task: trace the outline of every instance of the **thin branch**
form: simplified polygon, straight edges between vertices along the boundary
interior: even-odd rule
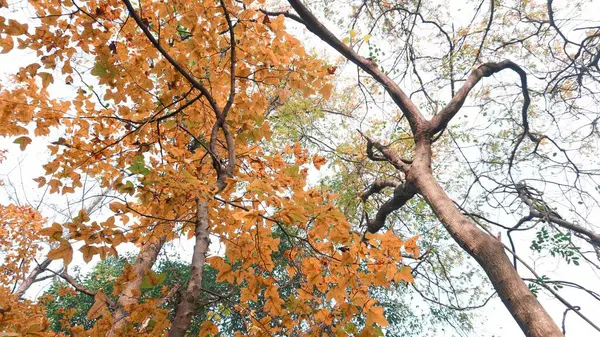
[[[217,116],[218,118],[221,114],[221,111],[211,93],[176,61],[163,47],[160,43],[152,34],[144,22],[136,12],[129,0],[123,0],[128,10],[130,15],[141,29],[151,43],[179,73],[183,76],[198,90],[204,95]]]
[[[307,29],[313,33],[349,60],[369,74],[386,89],[388,93],[401,110],[406,117],[415,135],[420,126],[428,123],[418,109],[410,99],[391,78],[379,69],[377,65],[371,60],[358,55],[355,51],[341,41],[330,31],[313,15],[309,9],[304,6],[300,0],[287,0],[304,22]]]

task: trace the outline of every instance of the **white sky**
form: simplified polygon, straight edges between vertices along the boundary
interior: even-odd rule
[[[0,203],[7,204],[9,195],[18,195],[23,204],[25,196],[30,201],[39,200],[42,194],[32,179],[42,175],[41,163],[49,156],[46,149],[47,139],[33,139],[33,143],[23,153],[18,149],[18,145],[12,143],[13,139],[0,138],[0,149],[9,149],[7,160],[0,167],[0,179],[6,180],[8,176],[16,186],[16,191],[10,191],[10,185],[6,183],[8,191],[0,191]],[[479,336],[511,337],[516,336],[522,336],[522,332],[499,299],[494,297],[481,312],[481,320],[476,323],[474,335]],[[533,261],[530,257],[528,261],[540,273],[563,280],[570,280],[589,287],[598,291],[600,282],[598,271],[588,266],[584,263],[579,267],[560,262],[553,258],[540,258]],[[600,312],[600,303],[589,296],[580,291],[564,288],[558,292],[574,305],[580,306],[585,314],[594,321]],[[10,54],[0,54],[0,83],[14,70],[33,62],[34,58],[23,51],[12,51]],[[574,313],[570,312],[567,316],[567,336],[600,336],[598,332],[592,328]],[[565,306],[541,292],[539,299],[546,309],[560,326],[562,318]],[[74,93],[72,88],[64,85],[53,85],[52,94],[57,97],[71,97]],[[182,253],[183,257],[189,256],[191,245],[187,242],[174,243],[174,248]],[[317,50],[325,52],[333,57],[339,56],[321,43],[311,39],[309,44],[315,46]],[[528,251],[532,238],[522,237],[517,244],[519,252]],[[65,206],[65,198],[54,195],[46,201]],[[43,211],[45,216],[52,217],[52,211],[46,207]],[[595,13],[600,13],[600,1],[597,1]],[[6,9],[0,9],[0,15],[6,15]],[[595,218],[600,220],[600,213],[596,211]],[[447,336],[453,336],[452,331],[449,327]],[[81,260],[75,259],[74,264],[82,264]],[[8,14],[22,16],[23,12]],[[55,79],[55,83],[65,83],[59,79]],[[132,250],[131,245],[123,250]],[[216,253],[218,247],[214,245],[213,249]],[[35,297],[35,292],[29,295]],[[311,178],[316,180],[316,175]],[[43,290],[39,287],[37,291]]]

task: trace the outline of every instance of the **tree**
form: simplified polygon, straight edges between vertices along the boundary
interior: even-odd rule
[[[453,26],[452,18],[439,13],[440,7],[429,8],[421,3],[393,3],[382,1],[366,1],[353,8],[350,36],[343,41],[330,32],[301,1],[289,0],[297,15],[284,12],[287,17],[298,22],[358,67],[360,82],[362,72],[380,85],[399,110],[407,128],[403,130],[412,142],[408,149],[398,149],[365,133],[361,133],[367,144],[366,152],[371,160],[389,163],[399,172],[397,181],[374,181],[364,198],[385,188],[393,188],[393,194],[378,210],[375,217],[366,223],[368,231],[374,233],[382,229],[389,214],[403,206],[415,196],[423,198],[457,243],[481,265],[501,298],[527,336],[561,336],[561,331],[536,300],[516,270],[516,256],[513,266],[505,254],[503,245],[497,238],[476,227],[479,219],[495,224],[482,216],[465,211],[461,203],[454,203],[432,172],[433,144],[442,137],[449,124],[458,114],[468,97],[479,82],[498,73],[512,71],[520,78],[518,92],[522,97],[520,120],[510,113],[505,118],[513,124],[505,128],[503,121],[492,119],[488,125],[496,126],[504,137],[512,136],[512,144],[500,149],[496,141],[489,154],[484,152],[481,156],[485,165],[484,174],[474,169],[465,156],[466,164],[485,199],[497,195],[518,194],[530,212],[513,227],[499,225],[510,233],[529,220],[544,220],[563,230],[574,231],[595,247],[595,233],[573,222],[565,221],[545,205],[542,210],[532,207],[519,180],[527,177],[518,167],[520,163],[539,165],[543,169],[551,159],[545,151],[561,151],[566,156],[560,167],[574,170],[575,183],[584,176],[593,176],[597,170],[592,169],[583,173],[560,143],[561,136],[534,131],[529,120],[545,112],[549,118],[536,118],[542,122],[556,121],[556,106],[535,112],[529,111],[532,100],[527,70],[511,60],[501,58],[515,56],[514,45],[522,45],[529,54],[517,55],[535,78],[549,78],[543,90],[536,91],[538,100],[550,99],[580,117],[589,114],[572,103],[574,89],[582,98],[594,100],[597,58],[598,27],[587,27],[589,34],[576,43],[566,36],[555,23],[552,3],[517,2],[496,7],[495,1],[489,2],[489,16],[455,33],[447,30]],[[389,70],[378,59],[378,49],[369,44],[369,57],[359,55],[359,49],[375,35],[404,42],[407,46],[393,50],[390,59],[396,62]],[[441,53],[418,45],[416,39],[430,32],[421,33],[417,27],[419,20],[423,26],[430,25],[434,31],[427,39],[445,42],[449,48]],[[507,41],[499,35],[508,22],[517,26],[519,35]],[[491,88],[486,88],[478,95],[485,115],[486,108],[497,113],[494,108],[485,107],[491,100]],[[440,100],[440,95],[433,95],[429,90],[445,87],[451,90],[447,104]],[[564,42],[561,47],[537,48],[543,42],[559,39]],[[539,181],[560,186],[563,182],[553,182],[541,169]],[[422,94],[423,109],[430,110],[427,115],[415,104],[415,94]],[[353,40],[361,27],[369,34],[359,41]],[[405,79],[410,71],[414,73],[415,79],[399,83],[393,77]],[[504,175],[503,179],[488,177],[485,170]],[[493,24],[496,17],[512,17],[516,19]],[[582,186],[574,183],[580,198],[587,194]],[[543,57],[548,67],[538,71],[537,63]],[[465,135],[480,138],[476,131],[466,129]],[[595,127],[593,123],[582,127],[590,129],[589,137],[594,134]],[[401,87],[404,83],[412,90],[409,97]],[[397,66],[400,59],[407,61],[404,69]],[[499,201],[497,206],[506,207],[511,203]],[[497,61],[481,62],[485,56]],[[455,90],[458,80],[463,82],[459,90]],[[566,143],[573,144],[576,139],[564,139]],[[485,159],[487,155],[496,157],[490,162]],[[555,149],[544,148],[550,142]],[[584,86],[584,77],[591,80]],[[438,110],[438,103],[445,107]],[[482,144],[482,152],[488,144]],[[576,77],[578,86],[572,82]],[[557,89],[562,85],[568,88]]]
[[[93,327],[95,320],[86,317],[94,303],[94,297],[76,290],[65,280],[57,278],[41,297],[50,329],[56,332],[68,333],[71,327],[82,326],[87,329]],[[198,335],[201,323],[207,320],[224,318],[219,325],[219,332],[227,336],[232,335],[243,328],[244,318],[228,308],[233,303],[239,303],[239,297],[244,285],[232,289],[233,285],[215,282],[218,271],[206,264],[203,271],[203,286],[204,294],[200,311],[191,323],[190,335]],[[157,261],[154,271],[144,279],[141,285],[141,298],[157,298],[161,303],[161,307],[166,308],[171,315],[181,299],[178,292],[182,284],[186,284],[189,277],[189,265],[175,256],[164,256]],[[84,275],[80,274],[73,279],[79,286],[93,293],[100,290],[108,294],[112,293],[116,280],[121,276],[126,265],[134,262],[134,257],[126,257],[115,258],[111,257],[98,263],[91,272]],[[394,335],[418,336],[425,326],[432,327],[431,323],[422,324],[417,315],[408,308],[397,309],[393,300],[386,304],[386,299],[398,294],[390,292],[380,297],[382,307],[391,313],[387,316],[390,324],[385,331],[394,331]],[[283,240],[278,254],[273,257],[276,268],[284,270],[286,265],[285,253],[291,248]],[[259,312],[264,308],[265,298],[259,297],[257,302],[252,304],[252,309]],[[215,294],[227,294],[227,303],[219,299]],[[289,297],[290,290],[282,289],[282,297]],[[109,296],[113,302],[117,299],[113,296]],[[359,326],[365,323],[357,322]],[[146,325],[150,326],[150,319]]]
[[[8,123],[3,125],[3,135],[18,136],[25,149],[30,140],[26,126],[34,122],[36,136],[52,135],[51,128],[62,127],[62,134],[49,147],[52,158],[45,166],[47,176],[36,179],[40,186],[50,186],[50,193],[73,194],[87,175],[97,180],[101,187],[119,192],[110,205],[111,216],[93,221],[84,209],[70,221],[52,224],[41,232],[54,244],[47,256],[71,264],[76,246],[86,262],[99,255],[102,259],[118,253],[116,247],[123,242],[134,242],[142,248],[134,263],[117,280],[112,299],[102,291],[90,291],[72,280],[68,283],[96,299],[86,317],[96,320],[92,328],[71,327],[70,334],[161,335],[167,328],[170,336],[183,336],[189,328],[201,299],[203,267],[206,262],[218,270],[217,282],[246,283],[234,310],[245,319],[244,329],[236,335],[256,334],[341,332],[360,316],[366,320],[362,332],[368,334],[387,323],[377,302],[369,298],[369,286],[411,279],[409,267],[400,268],[400,238],[384,238],[396,248],[387,253],[375,245],[363,246],[360,233],[352,233],[348,223],[334,207],[328,194],[305,188],[306,170],[312,159],[298,144],[276,145],[284,151],[277,151],[267,142],[271,132],[263,114],[275,100],[284,102],[288,91],[301,91],[304,95],[331,94],[326,65],[305,52],[298,41],[284,30],[283,17],[271,18],[243,2],[147,3],[138,8],[127,2],[32,4],[41,25],[34,28],[10,18],[2,24],[4,52],[14,47],[14,37],[20,37],[19,47],[38,51],[39,61],[18,71],[11,86],[0,93]],[[195,243],[188,284],[182,287],[181,298],[170,321],[156,299],[141,299],[140,287],[165,242],[184,236],[194,237]],[[275,271],[272,256],[283,238],[296,248],[288,256],[285,271]],[[75,97],[70,100],[51,99],[47,89],[57,80],[75,87]],[[213,256],[205,260],[210,234],[226,247],[225,256]],[[200,334],[216,333],[220,329],[216,320],[203,321]],[[258,312],[248,305],[262,296],[265,306]],[[150,330],[140,329],[148,318],[154,322]],[[281,287],[291,287],[290,295],[283,299]],[[314,166],[321,166],[322,158],[314,156]],[[285,235],[274,235],[275,227]],[[377,258],[377,264],[366,263]]]
[[[80,326],[89,329],[93,327],[95,320],[86,317],[94,303],[94,297],[84,293],[74,290],[71,285],[63,280],[58,279],[54,281],[50,287],[43,296],[47,301],[42,300],[52,331],[68,333],[71,327]],[[141,298],[158,298],[162,306],[173,312],[178,300],[176,291],[189,277],[189,265],[177,260],[165,259],[158,262],[155,270],[144,279],[141,285]],[[110,257],[96,265],[92,271],[86,275],[73,278],[84,288],[94,292],[101,290],[110,295],[115,286],[115,282],[122,274],[127,265],[134,263],[134,258]],[[205,270],[204,289],[214,292],[227,290],[215,282],[216,270],[212,269],[207,265]],[[218,303],[208,303],[201,316],[206,318],[206,312],[218,310]],[[238,324],[234,321],[231,326],[223,329],[231,335]],[[192,330],[198,333],[199,325],[197,321]],[[118,299],[113,296],[109,296],[113,302]],[[237,323],[241,322],[241,318],[236,317]],[[145,325],[150,326],[150,321]]]
[[[299,0],[289,0],[290,8],[277,9],[260,1],[132,2],[127,0],[95,2],[30,2],[37,26],[12,18],[0,20],[4,54],[16,47],[36,52],[36,61],[16,71],[11,83],[0,91],[1,135],[13,137],[23,150],[38,137],[51,136],[46,175],[35,180],[51,193],[74,194],[88,177],[114,193],[107,216],[91,215],[84,208],[69,221],[53,224],[40,231],[50,244],[49,259],[64,261],[60,276],[79,291],[95,298],[86,316],[94,324],[69,327],[71,335],[147,336],[184,336],[201,316],[206,264],[218,272],[214,281],[240,288],[239,302],[230,303],[227,294],[212,294],[244,322],[235,335],[382,335],[387,324],[379,288],[413,281],[413,275],[443,274],[444,282],[452,282],[439,248],[430,243],[421,255],[415,234],[432,239],[427,227],[441,223],[451,238],[480,265],[497,293],[527,336],[559,336],[563,334],[535,297],[519,272],[512,234],[525,229],[541,228],[532,250],[549,250],[573,262],[573,255],[592,262],[580,247],[585,244],[598,249],[596,233],[579,211],[593,209],[596,168],[583,168],[579,156],[595,152],[597,112],[587,106],[597,98],[599,27],[586,27],[588,35],[565,34],[551,2],[480,3],[473,11],[473,20],[465,24],[439,5],[416,2],[361,1],[348,8],[322,0],[323,14],[337,14],[343,27],[350,24],[349,36],[340,40]],[[179,289],[181,299],[169,314],[158,298],[144,297],[141,289],[165,244],[183,236],[195,241],[188,282]],[[118,255],[118,245],[133,242],[141,249],[134,262],[117,278],[113,292],[86,289],[66,272],[75,255],[86,261]],[[345,93],[332,94],[338,65],[308,54],[298,39],[285,30],[285,20],[302,25],[356,67],[358,87]],[[301,114],[321,97],[317,109],[326,115],[336,113],[359,131],[351,135],[325,121],[326,132],[310,128],[311,121],[289,118],[286,113]],[[18,314],[0,328],[7,333],[25,333],[25,310],[41,311],[40,307],[19,301]],[[572,207],[566,215],[540,190],[547,185],[565,189]],[[308,166],[320,169],[328,161],[335,174],[321,186],[307,185]],[[200,335],[219,334],[224,316],[211,316],[200,323]],[[48,91],[63,81],[72,88],[72,99],[57,99]],[[492,220],[497,212],[524,214],[513,226]],[[397,228],[406,213],[421,231],[407,235]],[[556,294],[549,282],[531,268],[533,289],[539,285]],[[490,225],[506,230],[511,248],[489,232]],[[476,106],[458,126],[468,97]],[[355,111],[368,113],[369,124],[351,120]],[[299,133],[281,132],[288,122],[300,122]],[[210,240],[223,246],[224,254],[209,254]],[[471,156],[464,154],[470,144],[479,150]],[[281,265],[273,261],[278,252],[286,258]],[[472,124],[471,112],[485,121]],[[565,176],[556,180],[555,167]]]

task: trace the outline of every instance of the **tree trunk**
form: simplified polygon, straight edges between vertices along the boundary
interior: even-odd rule
[[[407,179],[413,183],[455,241],[479,263],[486,273],[499,296],[527,337],[562,337],[563,335],[558,327],[528,288],[510,262],[500,241],[479,229],[472,221],[462,214],[433,176],[430,164],[431,152],[430,144],[426,140],[423,144],[417,143],[417,156],[411,167]]]
[[[129,322],[129,311],[132,306],[138,303],[140,292],[140,287],[146,274],[150,271],[155,262],[164,243],[164,239],[146,244],[141,250],[133,266],[133,270],[135,276],[133,280],[129,280],[124,289],[119,295],[116,303],[116,307],[112,317],[113,322],[110,330],[107,334],[108,337],[113,337],[120,336],[121,330],[127,326]]]
[[[192,261],[190,277],[186,290],[181,300],[176,309],[175,316],[167,337],[184,337],[188,329],[201,296],[203,271],[206,255],[209,245],[208,205],[206,201],[197,200],[197,217],[195,231],[195,243]]]
[[[28,276],[22,282],[14,294],[20,299],[23,299],[25,293],[37,279],[38,276],[45,271],[52,261],[47,258],[36,266]]]

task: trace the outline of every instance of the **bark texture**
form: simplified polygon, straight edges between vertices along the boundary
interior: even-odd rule
[[[47,258],[37,265],[31,272],[23,281],[15,292],[15,294],[19,299],[23,299],[26,292],[37,279],[40,274],[43,273],[50,264],[52,260]]]
[[[413,167],[415,183],[420,192],[444,226],[457,243],[479,263],[486,273],[499,296],[526,336],[535,337],[559,337],[563,336],[557,325],[540,304],[516,271],[505,253],[504,248],[500,241],[479,229],[474,223],[464,216],[445,192],[433,176],[429,167]]]
[[[492,62],[483,64],[473,70],[467,80],[445,108],[430,120],[425,118],[411,100],[392,79],[378,69],[377,65],[361,56],[341,41],[318,20],[300,0],[287,0],[298,14],[297,18],[289,13],[287,16],[305,25],[307,29],[313,33],[367,73],[380,83],[401,110],[410,125],[415,144],[415,157],[410,161],[402,160],[396,153],[370,137],[363,135],[367,142],[367,155],[373,160],[380,161],[385,160],[404,173],[407,180],[397,187],[392,198],[386,202],[370,225],[369,231],[376,231],[383,227],[387,215],[407,202],[415,192],[423,196],[455,241],[478,262],[487,274],[498,294],[525,334],[530,337],[554,337],[563,336],[559,328],[532,294],[510,262],[500,241],[484,232],[460,212],[433,176],[431,168],[432,152],[431,148],[433,136],[442,132],[461,108],[471,90],[482,78],[490,76],[506,69],[511,70],[520,77],[524,101],[521,113],[523,129],[518,144],[526,137],[537,143],[540,139],[530,131],[527,119],[527,112],[530,102],[525,71],[512,61],[508,60],[496,63]],[[374,152],[375,147],[383,156],[377,156]],[[514,158],[514,150],[510,160],[511,165]]]
[[[129,310],[137,303],[140,296],[140,286],[147,272],[152,268],[164,243],[162,239],[158,241],[149,243],[144,246],[139,253],[133,266],[133,270],[135,276],[133,280],[129,280],[123,290],[120,294],[115,305],[115,309],[112,315],[112,324],[111,329],[107,334],[108,337],[116,337],[121,335],[120,333],[129,323]]]
[[[195,229],[195,242],[190,277],[186,290],[181,297],[182,298],[176,309],[175,316],[167,337],[184,337],[188,329],[201,297],[203,269],[205,262],[206,255],[209,245],[208,205],[207,201],[201,201],[197,200],[197,217]]]

